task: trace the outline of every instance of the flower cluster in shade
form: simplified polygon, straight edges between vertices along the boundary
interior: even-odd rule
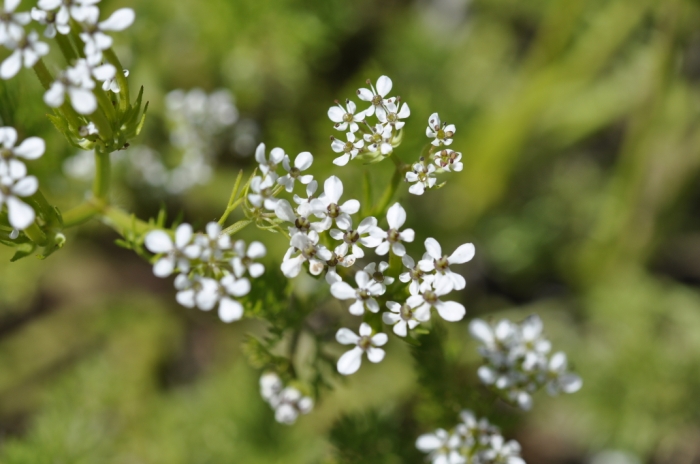
[[[38,189],[39,184],[36,177],[28,174],[24,160],[34,160],[40,158],[45,153],[45,142],[39,137],[29,137],[18,144],[18,133],[13,127],[0,127],[0,208],[6,208],[9,222],[13,229],[11,238],[17,238],[19,230],[24,230],[34,222],[36,215],[34,209],[21,199],[35,194]]]
[[[310,413],[314,405],[313,399],[305,395],[298,389],[292,386],[285,386],[281,378],[275,372],[267,372],[262,375],[259,382],[260,386],[260,393],[262,397],[272,408],[275,412],[275,418],[277,422],[288,425],[295,423],[299,415],[304,415]]]
[[[443,429],[438,429],[431,433],[421,435],[416,442],[416,447],[421,451],[428,454],[428,460],[433,464],[526,464],[520,456],[521,447],[518,442],[512,440],[506,441],[497,427],[492,425],[485,419],[477,420],[476,416],[469,410],[465,410],[460,413],[460,423],[450,431]]]
[[[577,375],[568,371],[566,353],[557,352],[550,355],[551,343],[543,335],[543,324],[538,315],[531,315],[519,324],[504,319],[494,324],[478,319],[472,320],[469,327],[471,335],[480,342],[479,351],[485,362],[478,370],[478,376],[485,385],[492,386],[506,400],[525,410],[531,409],[533,401],[532,394],[544,386],[551,396],[562,393],[574,393],[582,387],[582,379]]]
[[[399,337],[405,337],[420,324],[429,321],[433,310],[446,321],[460,321],[466,312],[463,305],[448,298],[450,292],[463,289],[467,284],[462,276],[452,271],[451,266],[468,262],[473,258],[475,250],[473,244],[464,244],[450,254],[443,254],[440,244],[432,237],[425,241],[425,252],[418,263],[407,254],[406,244],[412,243],[416,237],[413,229],[404,227],[408,219],[405,209],[397,202],[387,209],[385,226],[381,226],[378,217],[360,215],[361,205],[357,199],[343,199],[344,184],[336,175],[323,180],[323,190],[319,191],[319,184],[309,172],[314,160],[312,153],[303,152],[292,158],[281,148],[274,148],[268,153],[262,143],[255,152],[260,174],[251,180],[247,203],[248,217],[267,218],[290,237],[289,246],[281,264],[281,271],[289,278],[294,278],[305,269],[313,276],[324,275],[334,298],[349,302],[349,314],[360,317],[366,312],[381,313],[383,322]],[[373,331],[369,325],[363,323],[358,334],[347,328],[340,328],[336,337],[338,342],[353,347],[337,361],[340,374],[348,375],[357,371],[365,354],[371,362],[380,362],[384,357],[383,345],[389,340],[386,334]],[[401,259],[405,268],[397,279],[385,274],[389,267],[386,261],[370,261],[360,265],[358,260],[368,259],[370,249],[380,258],[391,254]],[[389,285],[396,288],[390,294],[402,294],[398,286],[403,286],[409,295],[404,301],[392,301],[384,297]],[[285,193],[293,194],[292,201],[279,197]],[[303,194],[294,194],[295,188],[303,190]]]
[[[104,63],[104,52],[112,47],[113,39],[108,33],[127,29],[134,21],[135,15],[131,8],[123,8],[115,11],[106,19],[100,22],[99,0],[39,0],[36,6],[29,11],[17,12],[21,0],[5,0],[0,15],[0,44],[13,52],[0,65],[0,78],[9,79],[18,74],[22,67],[29,68],[36,66],[41,58],[49,53],[49,45],[41,40],[38,32],[34,29],[29,30],[33,24],[43,27],[45,38],[52,39],[59,35],[65,36],[75,32],[82,44],[82,58],[76,60],[64,70],[60,71],[56,79],[44,95],[44,100],[47,105],[55,108],[63,105],[67,97],[77,113],[85,115],[91,114],[98,108],[97,99],[94,92],[98,85],[105,91],[119,92],[119,87],[115,80],[117,70],[112,64]]]
[[[177,291],[176,300],[183,306],[208,311],[216,307],[221,320],[228,323],[241,319],[244,312],[243,306],[237,299],[250,293],[251,284],[249,278],[256,278],[264,274],[264,265],[255,261],[266,254],[266,249],[262,243],[255,241],[247,245],[241,240],[233,242],[227,234],[223,233],[218,223],[211,222],[206,227],[206,232],[194,233],[192,227],[186,223],[178,226],[173,237],[165,230],[153,230],[145,236],[144,246],[150,251],[158,255],[154,264],[153,271],[156,276],[164,278],[178,271],[174,284]]]
[[[368,80],[368,88],[362,88],[357,91],[357,95],[360,100],[367,103],[369,107],[359,111],[356,103],[346,98],[344,106],[338,101],[328,111],[328,117],[334,124],[335,129],[346,132],[344,139],[331,136],[331,147],[338,156],[333,163],[341,166],[358,157],[365,162],[377,162],[391,155],[396,147],[400,145],[405,121],[410,115],[409,106],[398,97],[389,96],[393,86],[392,80],[386,76],[381,76],[374,85]],[[457,172],[463,170],[462,154],[450,149],[456,129],[454,124],[442,123],[437,112],[429,116],[426,134],[432,141],[427,157],[423,156],[405,173],[405,181],[412,184],[408,192],[421,196],[427,189],[435,188],[437,183],[435,175],[444,172]]]

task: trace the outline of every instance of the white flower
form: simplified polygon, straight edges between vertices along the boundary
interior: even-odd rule
[[[443,301],[439,298],[450,292],[447,282],[443,280],[440,284],[436,284],[434,290],[429,284],[420,289],[420,292],[412,292],[410,297],[407,299],[407,303],[412,307],[416,308],[417,317],[420,321],[424,317],[429,318],[430,308],[434,307],[442,318],[447,321],[458,321],[462,319],[466,313],[464,306],[458,302],[450,301]],[[427,312],[428,316],[424,316]]]
[[[133,10],[129,8],[124,8],[117,10],[106,20],[98,23],[99,15],[99,10],[96,8],[88,8],[83,11],[84,17],[81,21],[84,31],[80,33],[80,37],[85,43],[85,53],[88,63],[92,65],[98,65],[102,60],[102,51],[108,49],[112,46],[113,40],[110,36],[104,33],[111,31],[120,31],[124,30],[133,24],[135,18],[135,14]]]
[[[290,425],[295,422],[300,414],[307,414],[313,409],[313,400],[309,397],[302,395],[300,391],[293,387],[286,387],[280,394],[273,397],[270,403],[275,409],[275,419],[280,423]]]
[[[121,89],[120,90],[119,82],[116,77],[104,80],[102,87],[103,91],[110,91],[114,93],[119,93]],[[124,76],[127,77],[129,76],[129,71],[125,69],[123,71]]]
[[[364,88],[359,89],[357,92],[359,98],[364,101],[370,102],[370,107],[363,112],[367,116],[373,116],[376,111],[378,118],[380,114],[385,114],[384,105],[389,101],[384,98],[392,90],[392,82],[390,78],[386,76],[381,76],[377,81],[376,90],[369,80],[366,83],[370,85],[370,89]]]
[[[427,166],[421,162],[417,162],[412,167],[413,170],[406,173],[405,178],[407,182],[414,183],[409,189],[409,192],[416,195],[422,195],[426,189],[433,188],[437,181],[434,175],[436,168],[433,164],[428,164]]]
[[[56,36],[57,28],[57,20],[55,12],[50,12],[33,6],[30,13],[31,19],[46,27],[43,35],[47,38],[53,38]]]
[[[449,149],[444,149],[434,155],[434,159],[435,165],[445,171],[450,172],[450,171],[459,172],[463,170],[463,163],[461,162],[462,154],[453,150]]]
[[[395,279],[392,277],[384,275],[384,272],[389,268],[389,264],[383,261],[378,264],[376,263],[370,263],[365,266],[364,270],[375,282],[379,283],[382,287],[382,295],[386,290],[386,286],[393,283]]]
[[[293,168],[291,165],[289,156],[285,155],[282,161],[284,169],[289,173],[277,179],[277,183],[284,186],[288,192],[292,192],[294,187],[295,180],[299,180],[303,184],[309,184],[313,179],[313,175],[301,175],[301,173],[309,168],[313,162],[313,155],[308,152],[303,152],[298,154],[295,159]]]
[[[405,253],[405,246],[400,242],[413,242],[415,235],[413,229],[406,229],[403,231],[398,230],[404,225],[406,218],[406,213],[403,207],[397,202],[389,208],[387,215],[387,219],[389,227],[386,232],[378,227],[371,230],[371,236],[382,239],[382,241],[377,247],[375,252],[379,255],[383,255],[387,254],[390,248],[396,256],[403,256]]]
[[[312,231],[308,235],[301,233],[294,234],[291,239],[290,247],[284,257],[281,267],[282,271],[286,277],[291,278],[295,277],[300,273],[303,262],[309,261],[309,270],[312,275],[319,275],[325,267],[325,262],[331,259],[332,253],[323,246],[318,245],[318,234]]]
[[[308,204],[303,203],[296,208],[296,211],[286,199],[281,199],[277,201],[274,212],[277,217],[285,221],[292,223],[293,225],[288,228],[290,235],[294,235],[297,233],[306,233],[311,230],[319,232],[324,230],[323,223],[319,222],[314,223],[310,223],[309,218],[312,213],[311,206]]]
[[[329,119],[337,124],[333,125],[337,130],[344,131],[349,127],[350,132],[354,132],[358,131],[359,127],[357,123],[363,121],[365,116],[364,112],[357,113],[357,109],[355,103],[349,100],[346,100],[346,109],[336,100],[337,106],[329,107],[328,114]]]
[[[543,337],[543,324],[541,318],[537,315],[532,314],[525,319],[521,324],[521,339],[516,349],[520,351],[519,356],[525,356],[522,365],[526,372],[545,367],[547,361],[546,356],[551,349],[551,343]]]
[[[348,132],[346,135],[347,141],[345,143],[335,137],[331,137],[332,142],[331,147],[334,152],[339,153],[343,153],[342,155],[334,159],[333,164],[340,166],[345,166],[348,162],[356,157],[364,145],[363,139],[357,139],[354,133]]]
[[[338,204],[343,193],[343,182],[336,176],[330,176],[324,183],[324,192],[319,198],[312,201],[310,206],[313,213],[316,217],[323,219],[321,229],[326,230],[330,228],[334,220],[339,228],[346,230],[351,226],[352,222],[350,215],[358,212],[360,208],[360,202],[354,199],[348,200],[341,205]]]
[[[249,293],[250,289],[250,281],[245,278],[238,279],[231,274],[227,274],[219,281],[206,277],[200,279],[200,287],[194,296],[195,303],[198,308],[204,311],[208,311],[214,308],[218,304],[218,313],[221,320],[227,323],[240,319],[243,314],[243,308],[241,304],[229,296],[240,297]]]
[[[277,374],[272,372],[269,372],[262,375],[259,382],[260,388],[260,393],[264,400],[269,401],[276,396],[282,391],[283,387],[283,382]]]
[[[489,444],[490,448],[482,453],[482,459],[486,460],[486,462],[491,462],[501,464],[525,464],[525,461],[519,456],[521,449],[519,444],[513,440],[506,442],[502,436],[498,435],[495,435],[491,437]]]
[[[4,0],[3,6],[0,10],[0,45],[6,45],[10,41],[19,41],[25,35],[23,26],[27,25],[31,20],[30,14],[27,12],[15,12],[16,7],[20,4],[21,0]]]
[[[377,113],[377,116],[380,122],[387,125],[392,126],[398,131],[405,125],[405,122],[400,120],[410,117],[410,111],[409,106],[404,102],[402,106],[400,102],[390,101],[386,103],[386,112]]]
[[[278,201],[273,194],[273,185],[274,180],[269,176],[266,176],[264,180],[261,176],[256,176],[251,180],[250,189],[251,193],[249,193],[248,198],[249,202],[256,208],[260,208],[264,206],[266,210],[274,210]]]
[[[465,458],[461,456],[458,450],[461,443],[460,437],[455,434],[449,434],[445,429],[437,429],[433,434],[426,434],[419,436],[416,442],[416,447],[421,451],[425,453],[429,453],[429,458],[433,464],[461,464],[466,462]]]
[[[342,279],[337,273],[337,266],[350,267],[354,265],[356,258],[353,254],[348,254],[348,247],[340,245],[334,249],[334,251],[331,258],[326,263],[327,270],[326,279],[327,283],[331,285],[342,280]]]
[[[383,333],[378,333],[372,336],[372,330],[369,324],[362,323],[359,330],[359,335],[346,328],[340,328],[336,334],[336,340],[343,345],[357,345],[341,356],[337,363],[338,372],[344,375],[350,375],[356,372],[360,368],[362,360],[363,353],[367,353],[367,356],[370,362],[377,363],[382,361],[385,355],[385,351],[379,348],[387,343],[388,339],[387,335]]]
[[[399,281],[406,283],[410,282],[409,289],[410,293],[418,293],[421,283],[428,281],[431,282],[434,280],[434,274],[426,275],[415,262],[411,257],[406,254],[402,257],[402,263],[407,269],[407,271],[399,275]]]
[[[66,35],[70,33],[70,21],[71,17],[80,23],[86,18],[91,10],[99,12],[98,8],[95,5],[101,0],[38,0],[38,9],[48,14],[47,18],[47,22],[53,21],[59,34]],[[32,17],[39,22],[41,20],[34,17],[34,11]]]
[[[206,227],[206,234],[198,234],[195,238],[195,243],[201,247],[201,253],[200,258],[202,261],[209,262],[210,265],[214,265],[223,258],[224,251],[231,249],[232,245],[230,236],[226,234],[221,234],[222,230],[221,226],[216,222],[209,222]]]
[[[31,137],[24,140],[20,145],[15,147],[17,139],[17,133],[15,129],[11,127],[0,127],[0,165],[4,165],[4,170],[8,175],[14,179],[20,179],[26,175],[26,166],[18,158],[29,160],[37,159],[43,155],[45,150],[45,143],[40,137]]]
[[[155,262],[153,269],[154,274],[159,277],[166,277],[172,274],[176,267],[182,272],[188,272],[190,267],[190,261],[199,257],[201,250],[199,246],[192,244],[193,232],[191,225],[184,223],[178,226],[175,233],[175,241],[173,241],[168,233],[162,230],[155,230],[148,233],[145,238],[144,244],[147,249],[154,254],[166,254]]]
[[[113,65],[107,64],[91,68],[84,59],[79,59],[73,67],[70,67],[59,75],[57,79],[44,95],[44,100],[47,105],[54,108],[61,106],[64,102],[66,93],[70,98],[73,107],[79,114],[88,115],[93,113],[97,108],[97,101],[95,95],[91,92],[95,87],[93,76],[100,81],[112,78],[116,71]]]
[[[14,229],[23,230],[33,223],[35,218],[35,213],[32,207],[23,202],[20,198],[33,195],[38,189],[38,181],[36,177],[32,176],[23,177],[19,179],[11,177],[4,167],[7,165],[0,165],[0,206],[7,205],[9,220],[10,224]]]
[[[451,271],[449,266],[453,264],[461,264],[469,261],[475,256],[475,248],[473,244],[469,243],[464,244],[459,247],[449,256],[443,255],[440,244],[434,238],[427,238],[425,242],[428,258],[419,261],[418,265],[423,272],[436,272],[434,286],[442,285],[444,280],[448,291],[455,290],[462,290],[466,285],[465,279],[460,275]]]
[[[10,56],[6,58],[0,66],[0,78],[7,80],[15,76],[21,69],[24,64],[24,68],[31,68],[38,62],[41,57],[49,53],[49,46],[45,43],[39,41],[39,36],[35,31],[31,31],[29,34],[17,40],[10,39],[5,42],[5,46],[14,51]]]
[[[344,242],[337,247],[343,255],[347,253],[349,248],[352,250],[352,254],[358,258],[364,257],[364,250],[359,246],[362,245],[371,248],[377,247],[382,242],[381,238],[370,236],[371,232],[377,228],[377,220],[373,217],[367,217],[361,221],[356,230],[352,228],[352,221],[350,221],[347,230],[331,229],[329,233],[332,238],[336,240],[341,240]]]
[[[358,271],[355,275],[355,280],[359,288],[355,289],[348,284],[342,281],[331,284],[331,294],[336,298],[343,300],[354,299],[355,301],[349,306],[349,312],[353,315],[359,316],[365,313],[365,308],[371,312],[376,313],[379,311],[379,305],[374,297],[384,293],[382,286],[377,282],[371,279],[369,274],[364,271]]]
[[[260,241],[254,241],[249,244],[247,251],[245,242],[239,239],[234,245],[234,250],[237,256],[232,259],[231,263],[235,276],[241,278],[247,270],[251,277],[256,278],[262,275],[265,269],[263,264],[255,262],[254,260],[264,257],[266,253],[266,248]]]
[[[548,367],[548,374],[550,378],[547,384],[547,390],[550,395],[556,395],[562,392],[567,393],[576,393],[582,386],[582,380],[578,375],[567,372],[567,358],[565,353],[561,352],[557,352],[550,359]]]
[[[408,331],[413,329],[425,320],[426,313],[417,314],[425,319],[419,320],[416,313],[415,308],[406,303],[402,305],[393,301],[387,301],[386,306],[392,312],[386,312],[382,314],[382,319],[385,324],[389,325],[393,325],[393,330],[396,335],[403,337],[407,335]]]
[[[393,132],[392,125],[388,124],[387,125],[377,124],[372,130],[372,134],[364,134],[364,140],[367,144],[367,150],[370,152],[378,152],[385,156],[390,155],[393,151],[393,147],[392,143],[393,139]]]
[[[435,146],[445,145],[449,145],[453,142],[452,138],[456,130],[455,125],[451,124],[441,123],[438,113],[433,113],[429,118],[429,122],[426,131],[426,136],[435,139],[430,143]]]
[[[284,159],[286,155],[283,149],[278,147],[274,148],[270,151],[269,157],[265,156],[265,143],[260,143],[256,149],[255,154],[255,158],[264,177],[270,177],[273,183],[277,178],[276,172],[279,165]]]
[[[306,193],[307,197],[303,198],[296,194],[294,194],[293,198],[294,202],[298,204],[297,208],[301,208],[304,210],[310,211],[313,200],[317,198],[315,194],[318,188],[318,183],[315,179],[306,186]]]

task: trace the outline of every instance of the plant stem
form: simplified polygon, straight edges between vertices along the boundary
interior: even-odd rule
[[[61,34],[56,34],[55,38],[64,57],[66,61],[69,65],[78,59],[78,55],[70,40],[70,38]]]
[[[36,222],[36,221],[23,231],[27,236],[30,239],[35,243],[41,246],[47,245],[48,240],[45,234]]]
[[[117,56],[111,48],[103,51],[104,56],[117,70],[116,78],[120,88],[120,100],[119,105],[122,112],[126,111],[130,101],[128,81],[127,81],[122,64]]]
[[[380,216],[386,213],[386,210],[404,176],[404,169],[406,165],[399,159],[399,163],[397,163],[392,153],[392,158],[396,165],[396,169],[389,185],[387,186],[373,212],[375,216]]]
[[[90,115],[90,118],[95,124],[99,132],[100,136],[105,143],[109,144],[113,141],[114,135],[112,128],[109,121],[99,107]]]
[[[96,144],[95,151],[95,161],[96,165],[95,178],[93,185],[93,193],[96,198],[106,201],[108,200],[110,181],[111,166],[109,153],[103,152]]]
[[[124,237],[126,237],[126,231],[131,230],[140,235],[141,235],[155,228],[152,225],[135,217],[134,215],[115,207],[107,206],[102,210],[102,221],[118,233]]]
[[[66,229],[82,224],[101,213],[105,206],[96,202],[99,200],[93,199],[94,200],[87,201],[69,210],[63,214],[63,227]]]

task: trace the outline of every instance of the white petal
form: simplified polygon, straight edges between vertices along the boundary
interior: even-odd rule
[[[355,214],[359,211],[360,207],[360,204],[358,200],[352,199],[347,201],[340,207],[341,212],[348,214]]]
[[[385,356],[385,352],[384,350],[380,348],[370,347],[367,351],[367,355],[369,360],[374,363],[378,363],[382,361],[383,360]]]
[[[50,107],[55,108],[59,107],[63,104],[65,97],[65,88],[62,84],[58,82],[54,82],[49,89],[45,93],[43,98],[45,103]]]
[[[173,273],[175,265],[174,260],[168,257],[163,257],[157,261],[154,265],[153,270],[155,276],[163,278],[167,277]]]
[[[340,123],[343,122],[343,118],[346,113],[346,112],[337,106],[332,106],[334,107],[329,108],[328,113],[327,113],[330,120],[336,123]]]
[[[161,230],[156,230],[150,232],[146,235],[144,243],[147,249],[153,253],[164,253],[173,250],[173,243],[169,235],[165,232]]]
[[[401,318],[397,315],[393,315],[399,318],[398,322],[393,326],[393,332],[398,336],[403,337],[407,336],[408,330],[408,325],[406,321],[399,319]],[[386,316],[390,315],[390,313],[384,313],[385,317]]]
[[[376,254],[382,256],[387,254],[389,250],[391,244],[387,241],[383,241],[379,246],[377,246],[375,250]]]
[[[324,183],[324,192],[327,200],[329,204],[333,203],[337,204],[343,192],[343,185],[341,180],[336,176],[330,176]]]
[[[471,260],[475,255],[475,248],[472,243],[468,243],[462,245],[456,249],[448,259],[448,264],[459,264],[467,262]]]
[[[45,150],[45,141],[38,137],[30,137],[23,141],[18,147],[14,148],[13,152],[15,155],[23,158],[32,160],[40,157],[44,154]]]
[[[442,258],[442,253],[440,244],[433,238],[429,238],[425,240],[425,246],[428,254],[434,259],[438,259]]]
[[[350,159],[350,155],[349,154],[345,154],[333,160],[333,164],[337,165],[338,166],[346,166]]]
[[[0,78],[5,79],[9,79],[13,77],[20,71],[22,64],[22,55],[20,50],[15,50],[10,56],[6,58],[0,66]]]
[[[363,300],[356,300],[349,308],[350,315],[351,314],[355,316],[360,316],[364,314],[365,310],[364,308],[364,304]]]
[[[362,336],[367,336],[371,335],[372,331],[371,326],[363,321],[359,329],[359,334]]]
[[[472,336],[486,345],[490,345],[494,343],[494,336],[493,331],[490,325],[484,321],[480,319],[475,319],[470,322],[469,327],[469,331]]]
[[[298,154],[295,160],[294,164],[296,168],[302,171],[306,170],[312,165],[313,161],[313,155],[309,152],[303,152]]]
[[[232,299],[224,297],[221,301],[218,309],[218,313],[220,318],[223,322],[229,323],[238,320],[242,317],[243,313],[243,306],[238,302]]]
[[[443,441],[434,434],[426,434],[419,436],[416,442],[416,447],[421,451],[427,453],[438,449],[442,447]]]
[[[193,234],[193,230],[191,224],[182,223],[184,224],[180,224],[176,230],[175,237],[175,243],[177,248],[181,249],[185,247],[191,240]]]
[[[264,272],[265,268],[263,264],[259,263],[253,263],[249,266],[248,270],[251,277],[256,278],[261,276]]]
[[[382,333],[378,333],[373,336],[371,340],[373,345],[379,347],[385,345],[388,341],[388,337],[386,334]]]
[[[581,378],[575,374],[568,373],[563,375],[559,378],[559,382],[563,391],[567,393],[572,393],[576,392],[581,389],[583,383]]]
[[[34,194],[38,189],[38,179],[34,176],[28,176],[21,179],[15,184],[10,189],[13,194],[20,197],[26,197]]]
[[[334,297],[343,300],[356,298],[356,290],[354,289],[348,284],[344,282],[336,282],[331,287],[331,292]]]
[[[358,271],[355,276],[355,279],[358,285],[358,288],[365,288],[370,280],[370,277],[367,272],[363,271]]]
[[[400,233],[400,239],[405,242],[412,242],[415,238],[415,233],[413,229],[407,228],[409,229],[406,229]]]
[[[363,349],[356,347],[351,350],[343,354],[340,358],[337,363],[337,369],[340,374],[346,375],[350,375],[356,372],[360,368],[362,359]]]
[[[9,196],[6,200],[9,216],[9,223],[16,229],[23,230],[33,223],[35,218],[35,212],[30,206],[13,196]]]
[[[290,204],[287,200],[279,200],[275,208],[275,213],[277,217],[284,220],[288,222],[294,223],[297,218]]]
[[[390,228],[398,230],[406,221],[406,213],[399,203],[396,203],[390,207],[387,213],[387,220]]]
[[[567,366],[567,358],[565,353],[561,352],[556,352],[552,357],[549,363],[549,368],[551,371],[558,372],[565,370]]]
[[[360,339],[360,337],[351,330],[346,328],[342,328],[337,331],[336,335],[336,339],[340,344],[347,345],[357,344]]]
[[[68,91],[73,108],[80,114],[87,115],[92,114],[97,108],[97,103],[96,98],[90,90],[80,88],[70,87]]]
[[[438,301],[435,306],[439,314],[444,320],[449,321],[457,321],[462,320],[466,313],[466,310],[463,305],[457,302],[449,301],[446,302]]]
[[[399,118],[404,119],[410,116],[410,109],[408,105],[409,104],[404,103],[401,109],[397,115]]]
[[[378,80],[376,89],[379,95],[383,97],[387,95],[391,91],[392,87],[392,80],[387,76],[381,76]]]
[[[116,74],[116,69],[113,65],[109,64],[105,64],[100,66],[95,67],[92,71],[93,75],[96,79],[100,81],[104,81],[109,80],[114,78]]]
[[[266,252],[266,248],[260,241],[255,241],[250,243],[249,248],[248,246],[247,256],[253,259],[257,259],[265,256]]]
[[[357,92],[359,98],[364,101],[371,101],[374,96],[373,92],[368,89],[364,88],[360,88]],[[372,112],[371,114],[367,113],[368,116],[370,116],[374,113],[373,108],[371,105]]]
[[[134,9],[128,8],[123,8],[116,11],[106,20],[99,24],[100,28],[105,31],[121,31],[127,28],[133,24],[135,17]]]

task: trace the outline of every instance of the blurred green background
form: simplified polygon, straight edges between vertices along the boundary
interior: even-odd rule
[[[261,141],[293,154],[307,149],[316,155],[313,172],[320,179],[334,171],[357,198],[364,167],[358,163],[334,169],[328,135],[337,135],[325,113],[334,100],[349,97],[368,79],[387,74],[412,111],[398,155],[408,163],[420,156],[428,115],[434,111],[458,126],[453,148],[464,153],[464,172],[445,175],[446,188],[417,197],[399,193],[418,238],[410,250],[415,257],[429,235],[438,238],[446,250],[471,240],[477,245],[477,259],[464,267],[469,286],[459,296],[471,316],[517,319],[538,312],[556,349],[565,350],[585,384],[579,394],[558,398],[536,395],[534,411],[524,414],[491,402],[475,381],[476,345],[467,335],[467,321],[451,325],[430,350],[414,357],[398,342],[391,343],[385,363],[367,366],[322,398],[315,411],[292,427],[279,426],[257,392],[258,372],[250,367],[240,347],[247,332],[263,334],[266,324],[252,320],[226,326],[213,315],[178,307],[170,281],[153,278],[149,264],[113,244],[116,234],[95,221],[69,233],[66,247],[44,262],[31,258],[10,265],[11,251],[0,249],[0,463],[380,463],[423,462],[413,443],[418,434],[453,425],[440,413],[456,402],[480,411],[495,411],[490,418],[523,445],[523,456],[530,464],[569,463],[624,464],[638,461],[595,457],[600,450],[621,450],[645,463],[700,463],[700,85],[700,2],[686,0],[104,0],[103,15],[123,5],[136,9],[137,21],[127,32],[116,34],[116,51],[131,72],[131,86],[144,85],[151,108],[140,142],[161,151],[168,145],[163,97],[174,88],[230,89],[242,116],[258,123]],[[46,120],[39,85],[28,70],[2,86],[1,118],[24,136],[39,135],[48,141],[47,155],[29,165],[54,203],[66,208],[79,202],[87,187],[58,175],[64,160],[75,153]],[[177,197],[157,196],[118,182],[113,201],[147,218],[164,205],[173,217],[182,209],[185,220],[201,225],[221,214],[238,169],[252,170],[251,159],[223,144],[213,181]],[[286,246],[278,236],[245,230],[243,238],[261,237],[270,251],[266,264],[276,267]],[[378,191],[393,167],[387,162],[369,167]],[[430,382],[420,363],[444,370],[441,382]]]

